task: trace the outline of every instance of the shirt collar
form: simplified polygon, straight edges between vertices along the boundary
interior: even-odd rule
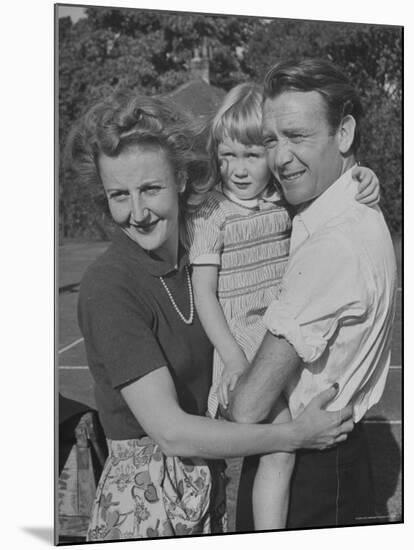
[[[161,259],[143,249],[134,241],[125,234],[120,227],[116,226],[112,235],[112,240],[117,247],[121,254],[125,254],[130,258],[135,261],[149,273],[154,276],[158,277],[163,276],[175,271],[181,271],[185,265],[188,265],[188,256],[182,245],[179,246],[178,258],[178,262],[177,266],[173,266],[171,263]]]
[[[301,212],[297,214],[310,236],[331,219],[343,212],[354,199],[357,192],[357,183],[352,177],[353,166],[347,171]]]
[[[272,185],[268,185],[259,195],[251,199],[244,200],[237,197],[234,193],[229,190],[224,188],[224,186],[221,186],[221,191],[230,201],[239,205],[246,208],[258,208],[260,203],[263,202],[276,203],[281,201],[281,197],[279,193],[274,189]]]

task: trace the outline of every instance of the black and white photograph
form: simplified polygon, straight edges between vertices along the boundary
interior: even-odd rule
[[[207,3],[204,10],[176,11],[136,6],[54,4],[55,105],[55,435],[54,544],[60,545],[152,539],[214,536],[210,540],[224,545],[228,535],[272,532],[272,545],[287,531],[348,528],[336,533],[404,523],[403,473],[403,26],[385,22],[325,20],[271,15],[212,13]]]

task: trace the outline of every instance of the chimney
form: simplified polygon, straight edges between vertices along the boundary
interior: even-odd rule
[[[209,60],[207,42],[206,38],[204,36],[203,43],[201,49],[201,57],[199,53],[199,48],[195,48],[194,52],[194,56],[190,62],[191,72],[191,79],[202,80],[208,84],[210,83],[209,72]]]

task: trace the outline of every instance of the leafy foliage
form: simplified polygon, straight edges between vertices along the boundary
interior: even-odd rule
[[[382,193],[381,205],[391,230],[397,233],[401,232],[402,194],[402,29],[398,27],[306,21],[276,20],[268,24],[264,32],[255,33],[251,40],[245,60],[253,77],[258,80],[262,79],[269,68],[278,60],[305,57],[320,57],[329,58],[343,68],[360,94],[363,101],[365,113],[362,130],[362,139],[359,157],[361,163],[372,168],[380,178]]]
[[[87,107],[115,88],[134,89],[146,94],[156,94],[172,91],[189,79],[189,67],[196,48],[201,48],[206,38],[211,59],[210,77],[211,83],[228,89],[245,78],[241,58],[237,54],[238,49],[246,48],[247,43],[260,21],[242,17],[224,17],[124,9],[98,8],[90,7],[87,11],[87,17],[72,25],[70,18],[62,18],[59,22],[59,138],[61,154],[71,125]],[[104,227],[101,213],[96,212],[96,201],[100,202],[100,190],[89,190],[81,189],[69,169],[65,168],[62,161],[60,171],[60,236],[90,236],[102,237]]]
[[[86,9],[87,17],[73,24],[70,18],[59,19],[59,141],[62,160],[64,146],[71,125],[89,105],[116,88],[129,88],[148,94],[171,92],[189,79],[190,62],[196,49],[207,47],[210,59],[210,83],[226,90],[246,79],[260,80],[271,65],[281,58],[311,56],[329,57],[345,69],[360,92],[366,108],[365,128],[361,150],[361,162],[372,167],[381,179],[384,211],[393,230],[401,231],[401,156],[402,30],[396,27],[286,20],[269,20],[236,16],[223,16],[95,7]],[[83,236],[101,238],[105,236],[105,217],[96,206],[102,203],[101,189],[82,189],[62,161],[59,169],[60,231],[62,237]]]

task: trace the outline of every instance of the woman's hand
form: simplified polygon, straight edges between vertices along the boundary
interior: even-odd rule
[[[294,422],[298,431],[299,441],[298,448],[318,449],[320,450],[325,449],[346,440],[348,433],[352,431],[354,424],[352,418],[352,406],[350,405],[338,411],[329,412],[324,410],[326,406],[335,396],[338,390],[337,384],[334,385],[316,396],[309,404]]]
[[[226,362],[221,378],[217,386],[216,391],[219,403],[225,410],[228,406],[229,400],[229,392],[233,391],[240,376],[249,365],[249,364],[244,354],[240,349],[240,355],[232,360]]]
[[[377,205],[380,199],[380,186],[378,178],[372,170],[366,167],[355,166],[352,172],[352,177],[359,182],[357,195],[355,197],[356,200],[371,207]]]

